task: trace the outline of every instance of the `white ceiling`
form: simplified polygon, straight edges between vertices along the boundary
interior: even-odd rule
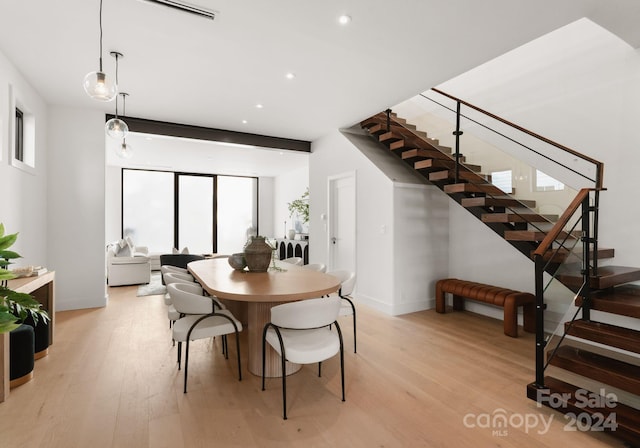
[[[349,126],[546,33],[586,15],[636,46],[640,43],[640,3],[635,0],[436,0],[325,0],[321,1],[275,0],[270,1],[190,0],[195,4],[220,12],[214,22],[138,0],[103,0],[103,51],[105,72],[114,74],[114,60],[108,53],[115,49],[124,54],[119,70],[120,89],[129,93],[126,112],[129,116],[312,141],[336,129]],[[81,86],[85,74],[98,68],[99,40],[99,0],[0,0],[0,49],[49,104],[114,111],[115,103],[99,103],[87,97]],[[345,12],[354,18],[349,26],[339,26],[336,18]],[[294,80],[285,79],[287,71],[297,74]]]

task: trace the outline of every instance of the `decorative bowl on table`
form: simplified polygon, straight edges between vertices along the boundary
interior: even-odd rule
[[[228,262],[230,266],[234,269],[238,270],[242,270],[247,266],[244,253],[234,253],[228,257]]]

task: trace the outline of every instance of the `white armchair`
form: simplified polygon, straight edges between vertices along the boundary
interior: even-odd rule
[[[109,286],[114,286],[144,284],[150,282],[151,264],[147,248],[142,246],[137,247],[133,245],[131,239],[128,238],[109,245],[107,249],[107,282]]]

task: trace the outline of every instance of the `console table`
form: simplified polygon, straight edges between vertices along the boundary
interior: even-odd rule
[[[301,257],[305,265],[309,263],[309,240],[303,240],[276,239],[277,244],[277,248],[278,258],[282,260],[283,259],[291,257]]]
[[[55,298],[54,285],[55,273],[51,271],[38,276],[19,278],[8,281],[8,287],[14,291],[31,294],[35,299],[43,305],[43,309],[47,311],[51,320],[49,326],[49,344],[53,344],[55,316]],[[0,403],[9,398],[10,384],[9,360],[10,348],[9,344],[10,338],[8,333],[0,334]]]

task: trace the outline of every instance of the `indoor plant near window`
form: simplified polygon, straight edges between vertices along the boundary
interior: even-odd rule
[[[0,222],[0,333],[6,333],[20,326],[20,325],[30,314],[36,324],[40,318],[45,322],[49,321],[49,316],[40,303],[34,299],[31,295],[14,291],[9,288],[7,281],[16,277],[14,273],[8,270],[8,266],[13,263],[9,261],[21,257],[18,253],[8,250],[15,242],[18,234],[5,235],[4,225]]]
[[[301,197],[287,204],[291,219],[295,215],[299,222],[299,226],[294,223],[294,227],[298,233],[302,233],[302,229],[301,225],[308,223],[309,219],[309,191],[308,186],[307,188]]]

